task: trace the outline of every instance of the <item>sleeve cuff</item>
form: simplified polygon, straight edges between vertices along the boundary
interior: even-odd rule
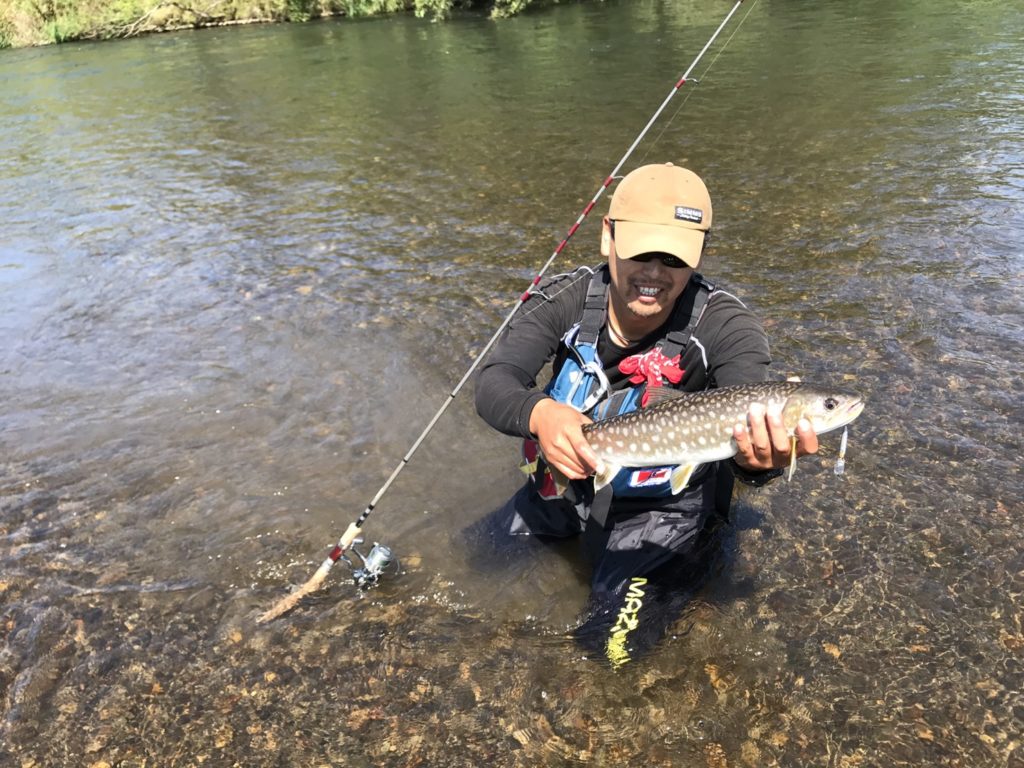
[[[521,407],[517,425],[520,436],[526,439],[532,438],[533,436],[529,428],[530,420],[534,407],[541,401],[550,397],[542,391],[535,391],[524,401]]]

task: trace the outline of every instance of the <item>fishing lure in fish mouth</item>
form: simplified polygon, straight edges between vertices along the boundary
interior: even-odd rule
[[[834,474],[841,475],[845,472],[845,455],[847,447],[848,433],[848,427],[844,427],[841,439],[839,452],[834,469]]]

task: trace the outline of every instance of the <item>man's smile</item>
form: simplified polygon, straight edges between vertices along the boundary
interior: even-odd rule
[[[660,296],[667,289],[663,285],[646,282],[638,282],[634,281],[632,285],[634,291],[637,295],[639,301],[644,304],[651,304],[656,303]]]

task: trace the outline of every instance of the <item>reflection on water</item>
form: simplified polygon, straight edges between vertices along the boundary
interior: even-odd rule
[[[845,476],[831,473],[839,437],[825,438],[821,458],[805,459],[791,484],[739,495],[722,562],[649,654],[613,672],[569,636],[586,608],[588,569],[573,545],[501,541],[478,526],[520,483],[513,442],[487,431],[461,396],[366,523],[368,542],[383,540],[403,559],[402,577],[360,594],[337,566],[326,589],[271,626],[256,629],[253,617],[313,571],[332,543],[372,497],[718,20],[720,8],[650,2],[566,7],[499,24],[470,16],[442,26],[409,19],[216,30],[108,44],[4,52],[0,58],[0,219],[0,447],[0,757],[15,765],[709,765],[1017,765],[1024,728],[1020,446],[1024,160],[1020,119],[1024,14],[999,2],[888,3],[863,0],[820,7],[759,3],[674,121],[659,126],[633,163],[670,159],[701,171],[715,196],[717,233],[706,271],[754,306],[771,333],[777,374],[852,383],[870,403],[853,428]],[[597,259],[592,224],[575,238],[571,260]]]

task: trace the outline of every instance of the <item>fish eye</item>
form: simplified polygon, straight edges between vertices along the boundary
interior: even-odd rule
[[[827,397],[824,402],[824,406],[827,411],[835,410],[839,405],[838,400],[832,397]]]

